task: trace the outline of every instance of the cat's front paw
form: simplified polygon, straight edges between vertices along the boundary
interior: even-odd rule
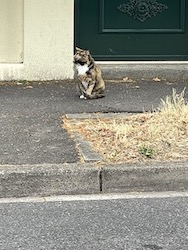
[[[80,99],[87,99],[84,95],[80,95]]]

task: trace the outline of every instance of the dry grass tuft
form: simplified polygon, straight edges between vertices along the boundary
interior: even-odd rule
[[[185,88],[179,95],[174,89],[171,96],[167,96],[165,100],[161,100],[161,104],[156,113],[147,113],[129,116],[122,119],[102,119],[104,120],[96,119],[87,119],[75,122],[68,120],[64,120],[64,125],[72,134],[76,131],[82,134],[85,138],[93,143],[95,150],[104,156],[104,162],[109,163],[135,162],[142,161],[149,161],[153,160],[160,161],[167,161],[188,160],[188,105],[184,98]]]

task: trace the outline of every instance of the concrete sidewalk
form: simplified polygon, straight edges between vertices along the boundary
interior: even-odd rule
[[[0,197],[42,196],[49,195],[82,193],[114,192],[176,190],[187,190],[188,186],[188,177],[187,163],[150,165],[150,166],[140,165],[98,166],[94,163],[80,163],[80,158],[78,150],[75,143],[62,127],[62,121],[61,117],[66,114],[101,113],[141,112],[155,109],[160,104],[160,99],[172,93],[172,88],[174,88],[179,92],[183,90],[188,84],[186,81],[173,83],[169,81],[124,81],[111,80],[106,82],[106,98],[95,100],[80,100],[76,88],[74,81],[44,82],[46,83],[23,83],[16,85],[0,84],[0,138],[1,142],[0,153]],[[188,98],[188,91],[185,92],[186,98]]]

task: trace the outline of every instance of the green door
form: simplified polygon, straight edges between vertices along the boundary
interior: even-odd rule
[[[82,48],[89,49],[96,60],[182,60],[188,60],[188,0],[75,0],[75,45]]]

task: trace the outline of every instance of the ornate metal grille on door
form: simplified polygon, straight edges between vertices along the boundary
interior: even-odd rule
[[[118,6],[118,10],[124,13],[126,13],[128,14],[135,19],[140,20],[138,21],[143,22],[150,18],[151,18],[164,11],[168,9],[168,6],[164,4],[160,3],[159,3],[155,0],[129,0],[129,2],[125,4],[125,3]]]

